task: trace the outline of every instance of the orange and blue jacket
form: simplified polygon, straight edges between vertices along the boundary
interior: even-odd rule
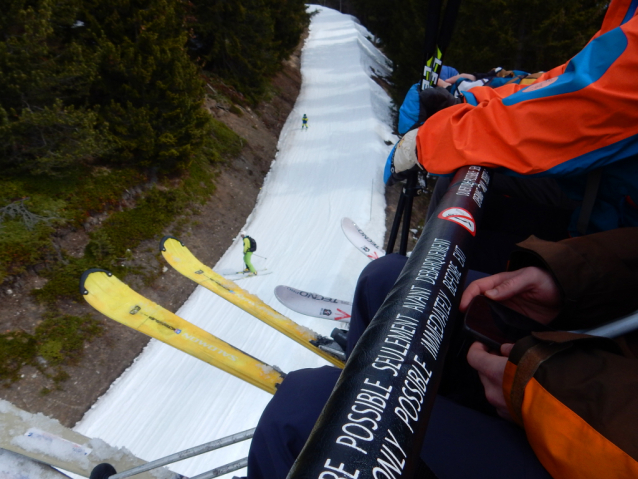
[[[509,356],[504,375],[503,391],[511,415],[525,430],[528,440],[540,462],[555,479],[638,478],[638,333],[634,331],[614,340],[561,331],[536,333],[517,342]],[[561,314],[549,325],[561,330],[588,329],[638,309],[638,228],[623,228],[616,230],[573,238],[556,243],[544,241],[533,237],[520,244],[523,249],[515,253],[511,261],[512,269],[533,265],[550,269],[562,292],[565,306]]]
[[[573,199],[582,199],[588,171],[604,167],[595,207],[591,217],[589,232],[604,231],[623,226],[638,226],[638,91],[636,80],[638,69],[638,19],[635,15],[638,0],[613,0],[608,9],[601,29],[580,52],[567,63],[542,75],[531,85],[509,84],[498,88],[476,87],[465,93],[465,103],[447,108],[430,117],[419,130],[417,148],[419,161],[428,172],[440,175],[451,174],[462,166],[475,165],[489,167],[511,175],[551,176],[557,178],[560,184]]]

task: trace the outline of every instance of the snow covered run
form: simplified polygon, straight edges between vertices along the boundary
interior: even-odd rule
[[[241,280],[240,285],[298,323],[327,336],[337,323],[300,315],[282,306],[273,294],[279,284],[351,301],[358,275],[368,261],[343,235],[340,224],[342,217],[352,218],[376,242],[382,244],[385,231],[383,168],[390,147],[384,141],[396,142],[390,124],[390,99],[370,76],[389,74],[387,59],[365,38],[370,35],[353,17],[319,6],[310,5],[310,11],[315,11],[301,58],[303,82],[299,98],[282,131],[277,154],[252,213],[243,228],[258,241],[258,253],[268,260],[253,256],[255,268],[268,268],[273,274]],[[115,447],[125,447],[138,456],[149,461],[254,427],[272,395],[153,339],[136,361],[96,403],[74,429],[87,436],[100,438]],[[202,287],[198,287],[177,314],[264,362],[278,366],[286,372],[328,364],[323,359]],[[172,465],[171,470],[187,476],[194,476],[247,456],[250,441],[245,442]],[[241,243],[237,239],[213,269],[217,271],[242,268]],[[301,131],[302,114],[308,114],[308,131]],[[246,474],[244,469],[224,477]]]

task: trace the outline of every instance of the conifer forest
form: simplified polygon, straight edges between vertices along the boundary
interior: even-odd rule
[[[313,12],[302,0],[3,0],[0,19],[0,292],[10,291],[22,275],[34,272],[47,281],[30,293],[45,310],[37,329],[0,330],[0,383],[7,386],[19,380],[20,369],[26,364],[39,368],[36,356],[46,360],[56,384],[67,379],[62,366],[79,358],[84,342],[100,334],[100,325],[89,316],[72,316],[60,311],[58,301],[65,298],[79,301],[78,279],[83,270],[94,267],[106,268],[123,277],[135,273],[124,261],[141,241],[160,235],[164,227],[193,204],[204,202],[215,188],[215,166],[232,163],[244,147],[244,140],[203,108],[207,97],[222,101],[232,113],[255,106],[273,95],[271,80],[298,45]],[[600,25],[607,3],[595,0],[463,0],[445,63],[462,72],[485,72],[497,66],[534,72],[561,65],[584,46]],[[419,80],[422,69],[427,0],[326,0],[316,2],[354,16],[369,30],[372,41],[386,54],[394,69],[387,85],[397,106],[410,86]],[[91,230],[83,255],[69,255],[51,240],[59,229],[77,230],[95,213],[109,212],[99,226]],[[122,207],[122,197],[135,190],[134,208]],[[146,273],[149,283],[155,273]]]

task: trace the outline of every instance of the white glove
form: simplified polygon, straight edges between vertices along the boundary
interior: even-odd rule
[[[413,129],[404,135],[398,143],[391,161],[391,177],[387,183],[390,185],[405,180],[412,171],[424,170],[418,161],[416,149],[416,137],[419,129]]]

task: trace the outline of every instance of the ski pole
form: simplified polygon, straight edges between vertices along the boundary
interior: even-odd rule
[[[267,258],[262,256],[255,253],[253,253],[253,255],[263,259],[267,260]]]
[[[123,479],[144,472],[161,467],[221,448],[252,438],[254,434],[255,428],[248,430],[198,446],[182,451],[137,467],[111,476],[109,479]],[[205,476],[208,477],[215,477],[213,476]]]
[[[191,479],[211,479],[216,478],[220,476],[243,468],[247,466],[248,462],[248,458],[247,457],[222,466],[221,466],[208,472],[192,477]]]

